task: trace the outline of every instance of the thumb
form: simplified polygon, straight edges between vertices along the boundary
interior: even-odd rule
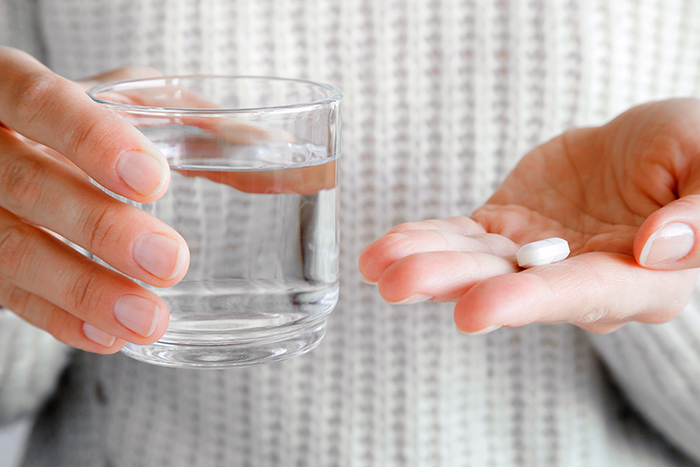
[[[690,194],[672,202],[651,214],[640,227],[635,237],[634,244],[634,255],[639,265],[652,269],[675,270],[696,268],[700,267],[700,212],[700,194]]]

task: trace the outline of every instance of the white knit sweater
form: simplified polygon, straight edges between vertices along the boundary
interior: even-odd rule
[[[632,324],[608,336],[591,336],[569,325],[529,326],[472,338],[455,331],[450,305],[426,304],[395,308],[383,303],[374,287],[363,284],[356,264],[360,250],[394,225],[406,221],[468,214],[483,202],[527,150],[571,126],[600,124],[638,102],[678,95],[700,95],[700,2],[693,0],[119,0],[0,0],[0,42],[30,51],[59,73],[74,79],[123,65],[149,65],[169,74],[203,72],[301,77],[333,83],[344,91],[341,217],[341,301],[330,319],[327,336],[317,349],[302,357],[274,365],[213,372],[167,369],[138,363],[120,355],[101,357],[76,351],[51,403],[42,410],[30,442],[26,466],[418,466],[647,466],[694,465],[679,452],[700,462],[700,310],[691,307],[672,323],[659,326]],[[5,422],[37,408],[55,386],[65,350],[49,338],[0,311],[0,416]]]

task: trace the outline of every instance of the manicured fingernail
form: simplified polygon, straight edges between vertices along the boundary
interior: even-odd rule
[[[104,332],[97,328],[85,322],[83,325],[83,331],[86,337],[90,340],[96,343],[105,347],[110,347],[115,341],[115,337],[109,334]]]
[[[122,154],[116,166],[118,174],[125,183],[135,191],[144,196],[151,196],[161,191],[167,182],[169,169],[167,164],[163,158],[156,157],[144,152],[132,151]]]
[[[478,331],[474,332],[467,332],[457,328],[459,332],[466,335],[475,336],[487,334],[499,329],[502,328],[502,325],[493,325],[495,326],[490,326]]]
[[[432,297],[433,296],[422,294],[415,294],[403,300],[396,302],[389,302],[390,304],[395,305],[401,305],[412,304],[425,301],[431,299]]]
[[[159,316],[159,308],[156,303],[148,299],[134,295],[124,295],[117,300],[114,306],[114,315],[117,321],[127,328],[139,335],[146,337],[150,336],[154,331],[157,325]]]
[[[168,280],[177,276],[181,271],[184,266],[187,255],[186,249],[177,241],[169,237],[163,235],[150,233],[141,237],[134,246],[133,252],[134,260],[145,270],[151,274],[164,280]]]
[[[691,227],[682,223],[674,223],[664,227],[650,236],[640,255],[640,264],[643,266],[649,266],[678,260],[686,256],[693,249],[694,243],[694,233]]]

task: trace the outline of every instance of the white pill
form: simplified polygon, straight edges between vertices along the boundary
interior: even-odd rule
[[[519,249],[516,254],[517,261],[520,267],[527,268],[545,265],[560,261],[566,258],[570,252],[569,246],[567,241],[561,238],[554,237],[526,244]]]

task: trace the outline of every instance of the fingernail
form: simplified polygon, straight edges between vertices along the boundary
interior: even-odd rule
[[[139,335],[146,337],[150,336],[154,331],[157,325],[159,316],[159,308],[156,303],[148,299],[134,295],[124,295],[117,300],[114,306],[114,315],[117,321],[124,326]]]
[[[403,300],[396,302],[389,302],[390,304],[395,305],[403,305],[416,303],[428,300],[432,298],[432,296],[423,294],[415,294]]]
[[[499,329],[502,328],[502,325],[493,325],[495,326],[490,326],[478,331],[474,332],[467,332],[462,330],[458,328],[457,329],[459,332],[466,335],[475,336],[487,334]]]
[[[164,280],[168,280],[177,276],[181,271],[184,266],[187,254],[186,249],[177,241],[169,237],[158,234],[146,234],[139,239],[135,244],[133,252],[134,260],[145,270],[151,274]]]
[[[83,331],[86,337],[90,340],[96,343],[105,347],[110,347],[115,341],[115,337],[109,334],[104,332],[97,328],[85,322],[83,325]]]
[[[377,283],[378,282],[369,281],[371,280],[367,279],[364,275],[361,275],[361,280],[366,284],[372,285],[376,285]]]
[[[682,223],[674,223],[664,227],[650,236],[640,255],[640,264],[643,266],[649,266],[681,259],[690,253],[694,245],[694,233],[691,227]]]
[[[169,168],[164,159],[153,156],[144,152],[132,151],[122,154],[117,164],[117,171],[122,180],[131,188],[138,193],[144,196],[151,196],[161,191],[167,182]]]

